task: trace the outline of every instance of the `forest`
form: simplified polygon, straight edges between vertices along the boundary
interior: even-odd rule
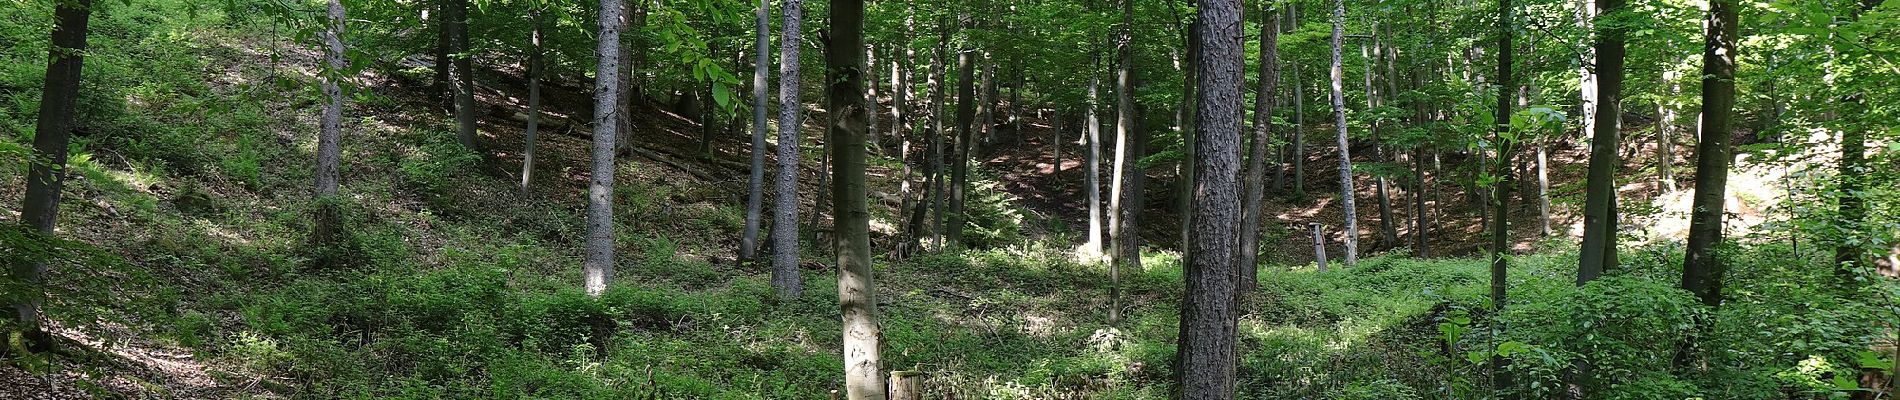
[[[1884,400],[1900,392],[1900,1],[1845,0],[0,0],[0,302],[0,399],[1431,399]]]

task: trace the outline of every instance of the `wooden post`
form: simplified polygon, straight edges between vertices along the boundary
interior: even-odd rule
[[[1326,271],[1328,267],[1328,262],[1326,254],[1326,250],[1323,227],[1320,223],[1310,221],[1309,226],[1313,241],[1317,266],[1319,271]]]
[[[923,373],[919,371],[891,371],[889,380],[888,400],[923,400],[922,384]]]
[[[839,391],[834,389],[829,392],[829,399],[832,400],[839,400],[840,396],[840,392]]]

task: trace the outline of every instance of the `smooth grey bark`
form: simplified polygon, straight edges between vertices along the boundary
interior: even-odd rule
[[[768,95],[770,59],[770,27],[769,18],[770,6],[768,1],[760,0],[755,11],[756,30],[754,74],[752,81],[753,115],[749,185],[744,226],[738,257],[742,263],[753,261],[761,228],[766,144]]]
[[[1595,134],[1597,121],[1595,117],[1598,113],[1598,84],[1596,70],[1597,59],[1595,43],[1591,39],[1594,35],[1587,35],[1574,45],[1581,50],[1578,61],[1580,114],[1578,118],[1582,123],[1582,133]],[[1576,0],[1575,18],[1578,30],[1584,32],[1594,32],[1595,20],[1598,14],[1596,0]]]
[[[875,287],[872,275],[872,257],[869,240],[869,218],[866,178],[866,156],[867,118],[871,113],[865,97],[865,61],[857,50],[863,47],[863,0],[834,0],[830,5],[830,26],[833,35],[827,43],[828,102],[835,121],[828,128],[834,162],[834,183],[833,187],[835,247],[837,253],[839,306],[842,316],[845,397],[850,400],[882,400],[886,398],[884,377],[881,372],[880,343],[881,336]]]
[[[1596,60],[1596,111],[1592,117],[1594,130],[1590,145],[1589,165],[1586,180],[1586,198],[1584,206],[1583,235],[1580,250],[1577,283],[1581,285],[1597,278],[1605,272],[1616,268],[1616,242],[1617,228],[1613,210],[1616,196],[1616,172],[1621,163],[1618,152],[1620,136],[1621,93],[1624,75],[1624,30],[1613,24],[1595,24],[1603,27],[1595,42]],[[1610,16],[1623,12],[1624,0],[1595,0],[1600,16]]]
[[[995,143],[995,112],[998,107],[998,93],[995,80],[995,65],[989,52],[983,52],[983,67],[980,80],[980,96],[979,105],[981,134],[983,138],[982,147],[977,154],[971,156],[978,156],[990,150]]]
[[[865,76],[865,83],[867,102],[867,129],[868,141],[871,145],[870,149],[881,152],[881,143],[878,107],[880,107],[878,91],[878,79],[875,73],[878,71],[876,58],[877,48],[876,44],[867,44],[864,48],[865,57],[864,68],[862,72]]]
[[[945,246],[944,240],[945,210],[945,139],[946,135],[944,105],[947,95],[947,72],[945,66],[947,59],[947,44],[949,40],[949,29],[946,22],[940,25],[939,41],[933,52],[929,74],[929,89],[931,98],[929,103],[930,117],[933,127],[931,131],[931,166],[929,172],[931,179],[929,190],[931,194],[932,232],[934,248],[942,250]]]
[[[1358,235],[1355,202],[1356,194],[1352,177],[1352,167],[1343,88],[1343,58],[1342,54],[1344,14],[1344,0],[1334,0],[1333,29],[1331,40],[1332,53],[1331,76],[1332,92],[1331,96],[1337,140],[1340,169],[1341,195],[1340,200],[1344,221],[1343,232],[1343,261],[1346,266],[1350,267],[1356,264]]]
[[[615,104],[620,92],[620,36],[625,24],[622,14],[622,0],[602,0],[599,15],[599,42],[597,46],[598,64],[596,74],[594,127],[592,149],[592,172],[590,178],[587,219],[586,257],[584,261],[585,289],[589,295],[599,297],[611,282],[615,267],[615,229],[612,212],[618,110]]]
[[[1264,182],[1268,155],[1273,139],[1272,130],[1273,96],[1277,90],[1278,65],[1277,42],[1278,35],[1277,12],[1269,8],[1262,10],[1263,21],[1260,26],[1260,33],[1258,77],[1259,87],[1256,93],[1253,126],[1254,135],[1245,187],[1245,194],[1236,262],[1239,276],[1238,289],[1242,292],[1252,291],[1258,284],[1257,262],[1259,250],[1258,241],[1260,233],[1266,187]]]
[[[26,187],[20,221],[39,234],[49,237],[54,236],[69,147],[82,75],[83,59],[87,45],[88,25],[92,0],[59,1],[55,8],[46,73],[36,122],[32,160],[28,168]],[[15,312],[9,317],[18,324],[29,351],[46,352],[53,349],[53,337],[43,329],[40,313],[41,299],[45,292],[39,288],[48,269],[47,263],[22,260],[10,266],[10,278],[33,289],[29,295],[14,297],[11,305]],[[0,349],[1,354],[12,349]]]
[[[1413,153],[1413,171],[1415,214],[1413,220],[1414,256],[1421,259],[1430,258],[1429,240],[1431,224],[1429,220],[1429,213],[1427,197],[1427,185],[1424,160],[1426,160],[1425,151],[1422,147]]]
[[[1123,18],[1117,42],[1116,83],[1117,113],[1115,157],[1111,187],[1109,234],[1112,242],[1110,273],[1110,303],[1109,318],[1111,323],[1119,323],[1121,307],[1120,285],[1122,269],[1138,273],[1141,268],[1137,219],[1142,207],[1141,182],[1143,175],[1137,164],[1145,146],[1146,136],[1136,124],[1137,105],[1132,94],[1135,89],[1133,70],[1133,0],[1122,0]]]
[[[1376,70],[1375,66],[1383,56],[1383,47],[1376,20],[1372,24],[1373,35],[1371,46],[1362,43],[1362,56],[1365,60],[1366,66],[1364,73],[1368,112],[1377,109],[1381,104],[1384,95],[1375,84]],[[1391,205],[1391,194],[1387,177],[1382,174],[1375,176],[1375,197],[1380,217],[1381,246],[1388,248],[1398,246],[1397,229]],[[1390,162],[1381,139],[1381,123],[1375,119],[1370,126],[1374,141],[1374,159],[1383,162]]]
[[[471,151],[479,151],[477,144],[477,120],[480,116],[475,109],[477,105],[474,98],[474,85],[468,33],[468,0],[448,0],[444,24],[447,24],[451,47],[451,79],[457,128],[457,139],[460,144]]]
[[[1198,10],[1200,23],[1196,24],[1202,53],[1198,58],[1198,110],[1195,114],[1198,138],[1194,155],[1195,177],[1191,240],[1187,244],[1186,286],[1181,325],[1182,334],[1177,354],[1181,369],[1181,399],[1232,399],[1236,397],[1237,331],[1237,255],[1241,216],[1239,185],[1244,69],[1241,1],[1237,0],[1202,0]]]
[[[1199,60],[1203,56],[1201,50],[1201,38],[1197,35],[1199,20],[1189,24],[1184,31],[1187,63],[1184,69],[1183,96],[1176,115],[1183,145],[1183,158],[1177,166],[1177,179],[1175,188],[1176,214],[1178,218],[1178,237],[1181,249],[1185,255],[1189,245],[1191,229],[1190,222],[1194,202],[1192,190],[1196,176],[1192,158],[1196,154],[1197,138],[1196,124],[1198,111],[1196,98],[1198,86]]]
[[[798,208],[797,183],[802,104],[800,100],[800,61],[802,38],[802,0],[786,0],[781,3],[781,24],[779,66],[779,117],[777,151],[777,174],[775,182],[775,207],[773,227],[771,233],[774,254],[771,281],[781,300],[797,299],[802,293],[802,283],[798,267],[799,250],[798,241]]]
[[[324,246],[334,245],[341,236],[341,224],[337,201],[339,185],[339,167],[342,115],[344,98],[340,84],[345,68],[345,45],[341,37],[345,30],[345,10],[339,0],[330,0],[327,6],[327,24],[324,31],[320,33],[325,61],[321,78],[321,89],[325,96],[324,107],[320,116],[315,181],[315,197],[318,202],[312,237],[314,242]]]
[[[1662,73],[1662,79],[1669,87],[1666,100],[1658,102],[1658,132],[1656,153],[1659,183],[1663,191],[1673,193],[1678,189],[1674,171],[1675,145],[1674,132],[1677,126],[1678,112],[1674,99],[1681,94],[1680,72],[1669,68]]]
[[[530,48],[527,61],[528,67],[527,77],[529,94],[526,127],[524,133],[524,148],[520,187],[521,192],[528,192],[532,182],[542,100],[540,86],[542,76],[545,72],[544,57],[544,46],[542,42],[543,23],[541,11],[538,7],[531,12]]]
[[[976,97],[975,50],[966,49],[959,52],[958,57],[959,78],[957,99],[955,148],[952,152],[951,178],[948,193],[948,219],[944,232],[947,248],[963,248],[962,233],[965,222],[965,199],[968,182],[968,170],[972,155],[973,127],[978,99]]]
[[[1084,255],[1092,261],[1103,255],[1104,216],[1101,202],[1100,177],[1101,147],[1100,123],[1098,113],[1099,101],[1098,92],[1100,80],[1096,73],[1098,69],[1091,69],[1089,84],[1087,91],[1087,107],[1085,111],[1086,134],[1085,136],[1084,189],[1088,203],[1088,227],[1086,243],[1084,247]],[[1099,54],[1096,59],[1099,68]]]
[[[1701,121],[1690,222],[1681,287],[1695,294],[1705,305],[1716,307],[1722,302],[1721,281],[1727,265],[1714,252],[1723,240],[1723,211],[1732,150],[1730,146],[1734,112],[1737,27],[1737,0],[1711,0],[1703,56]]]

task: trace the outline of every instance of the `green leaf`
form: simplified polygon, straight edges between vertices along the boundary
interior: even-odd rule
[[[723,109],[730,109],[731,97],[730,89],[725,82],[713,82],[713,94],[715,102]]]

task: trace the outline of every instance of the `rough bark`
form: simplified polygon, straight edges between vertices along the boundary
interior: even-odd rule
[[[1340,168],[1341,195],[1340,200],[1344,219],[1343,234],[1343,263],[1348,267],[1355,265],[1357,260],[1357,245],[1358,237],[1354,183],[1352,179],[1352,165],[1343,90],[1343,61],[1342,54],[1344,14],[1344,0],[1334,0],[1333,29],[1331,40],[1332,54],[1331,74],[1332,102]]]
[[[339,0],[330,0],[327,6],[327,25],[321,36],[325,62],[321,78],[321,89],[325,96],[324,107],[321,115],[316,156],[315,196],[317,208],[314,220],[312,240],[321,246],[331,246],[337,244],[342,235],[340,218],[336,196],[338,196],[340,145],[343,103],[344,99],[339,82],[345,70],[345,45],[341,37],[345,29],[345,10]]]
[[[827,43],[828,101],[835,122],[828,127],[833,163],[834,238],[837,255],[839,307],[842,315],[845,398],[852,400],[881,400],[886,398],[884,377],[881,373],[880,344],[881,335],[875,287],[872,276],[866,177],[866,144],[869,109],[865,96],[865,61],[859,49],[863,48],[863,0],[835,0],[830,5],[830,26],[833,35]]]
[[[753,112],[750,173],[744,225],[739,252],[740,262],[751,262],[755,256],[762,218],[763,187],[767,129],[767,103],[770,60],[770,25],[769,20],[770,4],[765,0],[760,0],[755,11],[756,29],[754,75],[752,80]]]
[[[1590,145],[1589,167],[1586,179],[1586,198],[1583,211],[1584,223],[1577,283],[1581,285],[1595,279],[1614,268],[1617,229],[1612,208],[1616,197],[1616,175],[1620,160],[1618,152],[1620,137],[1621,92],[1624,75],[1624,32],[1613,24],[1595,24],[1605,26],[1596,38],[1596,108],[1592,126],[1594,130]],[[1601,16],[1609,16],[1622,12],[1624,0],[1595,0]]]
[[[800,100],[800,61],[802,38],[802,0],[786,0],[781,3],[781,24],[779,66],[779,116],[777,150],[777,174],[775,182],[775,207],[773,227],[770,233],[774,251],[771,281],[781,300],[797,299],[802,293],[802,282],[799,274],[798,209],[797,183],[802,104]]]
[[[599,18],[599,42],[597,46],[598,64],[596,74],[594,127],[592,149],[592,171],[590,179],[587,220],[586,256],[584,261],[585,287],[588,294],[599,297],[611,282],[615,267],[613,206],[614,163],[617,129],[616,118],[618,113],[614,100],[618,98],[620,89],[619,82],[620,36],[625,24],[622,14],[622,0],[602,0]]]
[[[71,132],[75,128],[74,120],[82,73],[83,59],[87,45],[88,24],[92,0],[59,1],[54,12],[55,22],[51,33],[48,61],[35,131],[32,161],[28,168],[26,187],[20,221],[38,233],[50,237],[55,231]],[[41,352],[52,350],[53,339],[42,327],[40,312],[42,292],[38,289],[48,268],[45,262],[21,261],[10,266],[10,278],[35,290],[31,295],[15,297],[11,305],[15,312],[10,317],[17,323],[30,351]]]
[[[1260,26],[1260,34],[1258,76],[1259,87],[1256,93],[1253,126],[1254,135],[1245,187],[1246,192],[1242,212],[1242,220],[1236,261],[1239,276],[1238,289],[1242,292],[1252,291],[1258,284],[1257,263],[1259,249],[1258,240],[1260,235],[1265,193],[1265,173],[1268,166],[1267,158],[1273,139],[1272,131],[1273,95],[1277,91],[1278,63],[1277,44],[1278,32],[1276,12],[1267,8],[1262,14],[1263,20]]]
[[[1197,61],[1200,111],[1196,113],[1199,138],[1194,155],[1196,174],[1191,239],[1187,244],[1186,289],[1181,322],[1182,335],[1177,355],[1181,368],[1181,399],[1232,399],[1236,396],[1237,328],[1236,269],[1235,260],[1240,216],[1239,181],[1243,84],[1242,13],[1240,0],[1204,0],[1200,2],[1197,32],[1205,53]]]

